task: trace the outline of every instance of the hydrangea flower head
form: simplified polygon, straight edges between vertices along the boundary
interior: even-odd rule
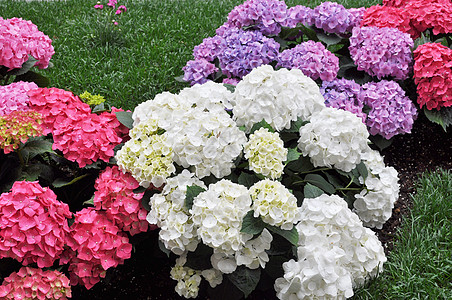
[[[250,189],[250,195],[253,202],[252,208],[254,211],[254,217],[260,217],[265,223],[279,227],[284,230],[291,230],[294,224],[298,223],[300,220],[300,211],[297,205],[297,200],[293,194],[282,184],[278,181],[276,181],[265,179],[254,184]]]
[[[339,67],[339,58],[325,48],[325,46],[321,43],[310,40],[297,45],[293,48],[285,50],[278,55],[278,66],[289,69],[298,68],[307,76],[315,80],[319,78],[324,81],[330,81],[336,78]]]
[[[266,128],[261,128],[252,134],[251,134],[248,142],[244,146],[244,151],[245,157],[249,162],[249,166],[250,170],[268,177],[272,179],[276,179],[282,176],[284,166],[283,162],[287,160],[287,155],[288,151],[284,146],[283,140],[280,138],[278,133],[272,133]]]
[[[410,98],[406,96],[404,91],[397,82],[393,81],[382,80],[378,82],[371,82],[367,83],[362,86],[362,96],[364,104],[372,109],[368,113],[366,123],[369,129],[370,134],[375,135],[379,134],[387,140],[398,134],[410,133],[414,122],[417,117],[417,110]]]
[[[132,246],[129,242],[128,236],[116,226],[113,221],[108,218],[104,212],[98,211],[91,207],[83,209],[75,214],[75,219],[70,229],[70,233],[66,242],[69,248],[65,252],[60,260],[60,264],[69,264],[70,279],[72,285],[82,284],[89,289],[99,282],[101,277],[104,278],[108,269],[124,262],[124,260],[131,257]]]
[[[452,33],[452,4],[450,0],[435,0],[431,1],[413,0],[409,0],[404,7],[404,8],[413,25],[419,32],[423,32],[430,28],[431,28],[434,35]]]
[[[157,225],[160,229],[159,234],[159,238],[163,243],[167,249],[178,255],[182,255],[186,251],[194,251],[198,244],[199,240],[196,232],[197,228],[194,224],[192,219],[185,205],[186,192],[189,186],[195,185],[207,189],[204,183],[195,177],[194,174],[185,169],[181,173],[174,177],[168,179],[160,194],[156,194],[152,196],[149,203],[151,208],[147,216],[147,221],[151,224]]]
[[[343,34],[351,32],[352,28],[360,24],[357,21],[358,19],[355,14],[353,14],[342,5],[335,2],[325,1],[327,2],[323,2],[311,11],[310,16],[308,20],[308,24],[313,25],[318,28],[323,30],[328,33],[332,33]]]
[[[203,59],[209,62],[213,62],[219,55],[223,51],[226,46],[226,42],[222,35],[217,35],[213,37],[204,38],[202,43],[194,47],[193,52],[193,56],[195,60],[201,60]]]
[[[452,50],[438,43],[427,43],[418,46],[414,52],[414,78],[417,85],[417,92],[418,94],[417,101],[421,108],[425,106],[430,110],[435,108],[438,110],[442,107],[452,107]]]
[[[312,13],[312,8],[301,5],[297,5],[289,8],[288,7],[286,20],[280,25],[291,28],[295,28],[298,24],[308,24]]]
[[[355,27],[352,31],[352,35],[350,38],[350,43],[349,50],[352,58],[359,70],[363,70],[372,76],[375,76],[379,79],[390,75],[396,79],[403,80],[407,78],[412,66],[412,60],[411,49],[414,44],[409,34],[402,32],[395,28],[361,27]]]
[[[16,181],[13,185],[10,192],[1,194],[0,197],[0,258],[9,257],[13,258],[25,265],[37,263],[38,268],[51,267],[64,250],[65,240],[70,231],[67,219],[71,217],[72,215],[67,204],[58,201],[54,192],[50,189],[41,187],[38,182],[20,181]]]
[[[238,83],[233,94],[233,114],[238,126],[244,125],[249,133],[254,124],[264,120],[271,125],[273,129],[279,131],[285,128],[290,128],[291,121],[296,121],[299,117],[307,121],[313,113],[324,108],[324,99],[320,92],[318,87],[312,79],[304,75],[301,70],[297,69],[288,70],[283,68],[276,71],[269,64],[255,69]]]
[[[260,267],[265,268],[266,264],[269,260],[269,257],[266,251],[267,251],[271,248],[271,244],[273,237],[269,231],[265,227],[261,234],[257,237],[253,239],[246,242],[242,249],[238,250],[235,254],[235,258],[237,266],[243,265],[250,269],[256,269]]]
[[[368,140],[369,134],[365,125],[360,118],[350,112],[336,109],[328,106],[321,111],[313,114],[309,123],[300,128],[300,137],[298,141],[298,147],[302,152],[304,156],[309,156],[311,161],[315,167],[321,166],[325,166],[330,168],[334,167],[343,171],[348,172],[355,168],[361,161],[361,153],[368,148]]]
[[[19,111],[14,111],[4,116],[0,116],[0,149],[6,154],[10,153],[19,148],[20,143],[24,143],[31,137],[35,137],[43,135],[44,129],[42,125],[42,116],[38,112],[32,111],[25,111],[17,110]]]
[[[325,99],[325,105],[328,107],[333,107],[339,109],[345,110],[351,112],[357,116],[362,119],[363,123],[365,123],[367,116],[363,111],[363,102],[361,94],[361,86],[354,81],[343,78],[339,79],[336,79],[332,81],[323,81],[320,90],[322,94]]]
[[[86,91],[85,92],[79,95],[80,99],[84,102],[91,106],[92,105],[98,105],[105,102],[106,101],[104,97],[100,95],[93,95],[90,93]]]
[[[71,287],[69,283],[69,279],[62,273],[56,270],[44,270],[36,268],[22,267],[18,272],[14,272],[4,279],[3,283],[0,287],[0,295],[1,299],[9,300],[22,299],[37,299],[42,300],[49,299],[58,299],[65,300],[72,297]]]
[[[183,80],[190,83],[191,85],[198,84],[202,84],[208,81],[210,76],[215,74],[219,69],[215,65],[204,59],[198,59],[196,60],[191,60],[187,62],[186,66],[183,67],[184,75]]]
[[[20,81],[18,82],[14,82],[8,85],[4,86],[0,86],[0,116],[3,116],[15,111],[19,110],[24,111],[29,109],[28,105],[29,101],[29,97],[26,93],[30,90],[39,87],[33,82],[26,82]]]
[[[55,52],[50,38],[46,35],[39,31],[37,26],[30,21],[24,20],[21,18],[16,18],[6,19],[0,18],[0,42],[2,46],[0,50],[0,64],[10,69],[21,68],[24,62],[28,60],[29,55],[35,58],[38,61],[34,64],[41,69],[47,68],[51,58]]]
[[[121,229],[128,232],[132,235],[142,232],[146,232],[149,228],[149,224],[146,220],[147,211],[141,203],[141,199],[144,193],[134,193],[133,190],[139,187],[139,183],[128,173],[122,173],[116,165],[112,167],[107,167],[99,176],[95,182],[94,205],[97,210],[102,209],[106,211],[106,215]]]
[[[287,14],[287,6],[284,1],[274,0],[247,0],[242,4],[234,8],[228,15],[228,23],[236,28],[251,27],[261,32],[265,35],[277,35],[281,30],[281,24],[286,20]]]
[[[177,282],[175,290],[179,295],[187,299],[190,298],[197,298],[199,290],[199,286],[201,282],[202,278],[202,272],[190,268],[183,265],[186,263],[186,254],[176,259],[176,264],[172,268],[170,272],[170,277]]]

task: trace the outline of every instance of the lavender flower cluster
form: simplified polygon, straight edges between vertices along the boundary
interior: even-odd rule
[[[285,50],[278,55],[278,66],[289,69],[296,68],[302,70],[302,73],[314,80],[319,79],[329,81],[333,80],[336,77],[339,70],[339,58],[326,49],[322,43],[310,40],[300,44],[293,48]]]
[[[397,82],[384,80],[377,82],[370,82],[361,86],[352,80],[342,79],[336,79],[330,82],[323,81],[320,90],[325,99],[325,103],[327,107],[334,107],[340,109],[349,111],[360,117],[367,126],[370,134],[375,135],[379,134],[387,140],[398,134],[410,133],[414,122],[417,117],[417,110],[412,101],[406,96],[404,91]],[[371,110],[367,114],[362,111],[366,106]]]
[[[290,7],[287,11],[287,15],[285,20],[282,24],[282,26],[293,28],[295,28],[299,23],[306,24],[307,24],[311,14],[312,14],[312,9],[308,7],[301,5],[295,5],[297,6]]]
[[[352,35],[350,38],[350,43],[349,50],[352,58],[359,70],[363,70],[372,76],[375,76],[380,79],[386,76],[391,76],[396,79],[403,80],[408,78],[408,74],[412,67],[412,58],[411,49],[414,44],[412,39],[409,34],[401,32],[397,29],[393,28],[363,27],[355,27],[352,31]]]

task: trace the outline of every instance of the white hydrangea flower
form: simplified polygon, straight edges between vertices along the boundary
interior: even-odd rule
[[[328,107],[319,112],[314,113],[311,118],[309,123],[300,128],[300,137],[298,141],[298,147],[302,152],[304,156],[309,156],[311,161],[315,167],[321,166],[334,167],[343,171],[348,172],[354,169],[361,161],[362,153],[368,149],[368,140],[369,134],[365,124],[354,114],[344,110],[340,110],[330,107]]]
[[[215,251],[217,249],[214,249],[214,252],[211,256],[210,260],[213,267],[215,269],[225,274],[230,274],[234,272],[236,270],[237,266],[237,262],[234,255],[232,255],[226,254],[220,251]]]
[[[268,255],[265,251],[270,249],[273,238],[270,232],[266,229],[264,229],[261,234],[256,238],[252,240],[247,241],[242,249],[238,251],[236,251],[235,256],[236,262],[238,266],[243,265],[251,269],[257,269],[260,265],[260,267],[264,268],[269,259]]]
[[[168,141],[166,133],[159,135],[157,121],[152,118],[132,128],[129,134],[131,139],[125,143],[123,147],[118,151],[115,157],[119,168],[125,172],[130,172],[134,178],[138,181],[140,185],[147,188],[152,184],[156,187],[160,187],[171,174],[175,172],[175,168],[173,162],[173,151]]]
[[[288,149],[284,148],[284,144],[278,133],[272,133],[266,128],[261,128],[252,134],[251,134],[248,142],[244,146],[244,153],[245,157],[249,162],[249,169],[272,179],[277,179],[282,175],[284,167],[283,162],[287,160]]]
[[[297,199],[285,186],[278,181],[276,181],[265,179],[254,184],[250,189],[250,195],[253,202],[252,208],[254,211],[254,217],[260,217],[264,222],[274,226],[280,227],[284,230],[291,230],[294,224],[298,223],[301,220],[300,209],[297,205]]]
[[[190,87],[184,88],[178,95],[183,98],[188,102],[197,107],[202,109],[206,109],[211,112],[216,111],[227,109],[228,110],[232,110],[232,105],[230,101],[232,97],[232,93],[221,83],[216,83],[212,81],[209,81],[201,85],[197,84]]]
[[[264,65],[254,69],[241,80],[237,85],[231,101],[233,105],[233,113],[237,123],[240,126],[244,125],[249,133],[254,124],[264,120],[276,130],[279,131],[285,128],[290,128],[291,122],[297,120],[298,116],[305,120],[309,120],[311,115],[325,107],[324,100],[316,83],[310,78],[304,75],[301,70],[295,68],[289,71],[283,68],[276,71],[269,65]]]
[[[368,171],[368,175],[366,179],[360,178],[360,182],[365,184],[366,188],[359,193],[355,195],[356,200],[353,204],[355,212],[367,227],[376,228],[381,229],[386,221],[391,217],[394,204],[397,200],[399,196],[398,172],[392,167],[386,167],[384,163],[383,158],[378,151],[373,150],[369,149],[363,156],[363,161],[366,166]]]
[[[291,261],[283,265],[285,272],[284,278],[278,278],[274,285],[280,299],[291,299],[295,297],[299,299],[320,297],[328,299],[344,299],[353,296],[353,287],[361,284],[370,277],[376,276],[382,269],[382,264],[387,261],[382,246],[374,232],[364,227],[356,214],[351,211],[344,200],[336,195],[329,196],[324,194],[316,198],[304,200],[302,207],[302,220],[297,225],[299,236],[298,261]]]
[[[218,285],[222,283],[223,279],[223,273],[220,271],[216,269],[212,268],[212,269],[203,270],[201,273],[201,274],[208,282],[211,287],[214,288]]]
[[[240,232],[244,216],[251,208],[251,199],[246,187],[232,182],[228,180],[224,179],[216,183],[209,185],[207,191],[202,192],[194,198],[192,207],[190,210],[194,224],[198,227],[197,234],[202,240],[204,244],[214,248],[214,250],[228,255],[232,255],[243,247],[248,240],[252,238],[252,235]]]
[[[147,216],[147,221],[151,224],[155,224],[160,227],[159,238],[163,243],[167,249],[178,255],[180,255],[186,251],[195,251],[199,241],[196,232],[197,229],[192,220],[187,208],[185,206],[186,191],[188,186],[196,185],[206,189],[206,185],[187,170],[184,170],[176,176],[168,179],[161,193],[152,195],[149,202],[151,209]]]
[[[176,259],[176,265],[171,269],[170,274],[171,278],[177,281],[177,286],[176,284],[175,291],[181,296],[188,298],[195,298],[198,296],[199,288],[202,279],[201,276],[201,271],[194,270],[188,267],[183,267],[186,261],[186,257],[185,255]]]

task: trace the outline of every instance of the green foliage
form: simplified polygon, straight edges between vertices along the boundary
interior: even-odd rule
[[[131,129],[133,128],[133,125],[132,112],[124,111],[116,111],[115,114],[119,122],[128,128]]]
[[[441,126],[445,132],[447,131],[447,127],[452,124],[452,108],[450,107],[443,107],[439,110],[428,110],[425,106],[424,109],[424,113],[427,118],[431,121],[437,124],[441,125]]]
[[[188,210],[192,208],[194,198],[200,194],[201,192],[205,191],[205,189],[201,187],[196,185],[191,185],[193,186],[188,186],[187,189],[185,202],[185,206]]]
[[[259,282],[261,274],[261,268],[254,269],[250,269],[242,266],[240,266],[231,274],[227,275],[229,280],[244,294],[245,298],[249,296],[249,295],[256,287]]]

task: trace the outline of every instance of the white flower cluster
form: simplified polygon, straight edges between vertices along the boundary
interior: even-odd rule
[[[206,189],[206,187],[203,182],[198,179],[191,173],[187,170],[183,170],[181,173],[174,177],[168,179],[161,193],[152,195],[149,202],[151,209],[147,216],[147,221],[151,224],[156,224],[160,229],[159,234],[159,238],[163,243],[167,249],[178,255],[182,254],[186,251],[195,251],[199,241],[196,233],[197,227],[194,225],[188,210],[185,206],[186,191],[188,186],[196,185]]]
[[[291,122],[297,120],[298,116],[305,120],[309,120],[310,116],[315,112],[321,110],[325,107],[324,100],[316,83],[310,78],[304,75],[300,70],[295,68],[290,71],[284,68],[274,71],[273,67],[269,65],[264,65],[254,69],[248,74],[238,83],[234,92],[232,101],[233,107],[233,114],[238,126],[244,125],[249,133],[253,125],[264,120],[276,130],[279,131],[285,128],[290,128]]]
[[[264,222],[274,226],[280,227],[284,230],[291,230],[294,224],[298,223],[301,220],[300,209],[297,205],[297,200],[293,194],[282,184],[278,181],[276,181],[265,179],[254,184],[250,189],[250,195],[253,202],[252,208],[254,211],[254,217],[260,217]]]
[[[234,167],[233,160],[242,153],[243,145],[247,140],[245,133],[239,129],[225,109],[231,109],[229,102],[232,94],[221,84],[210,82],[202,85],[195,85],[181,91],[177,96],[166,92],[158,95],[152,100],[142,103],[135,108],[133,116],[135,126],[150,118],[158,120],[158,126],[165,130],[174,153],[173,161],[185,168],[191,167],[198,178],[202,178],[211,174],[219,178],[229,175]]]
[[[171,278],[177,281],[177,286],[176,284],[175,291],[181,296],[188,298],[195,298],[198,296],[199,288],[202,279],[201,276],[201,271],[194,270],[188,267],[183,266],[186,262],[186,254],[176,259],[176,265],[171,269],[170,274]]]
[[[238,266],[243,265],[251,269],[257,269],[260,265],[260,267],[264,268],[269,259],[268,255],[266,251],[270,249],[273,238],[270,232],[266,229],[264,229],[261,234],[256,238],[252,240],[247,241],[242,249],[236,251],[235,256],[236,262]]]
[[[140,185],[147,188],[152,184],[156,187],[159,187],[165,183],[167,177],[176,171],[173,162],[173,151],[168,141],[166,133],[159,135],[157,121],[153,119],[149,119],[133,128],[129,133],[131,139],[125,143],[123,147],[118,151],[115,157],[119,168],[125,172],[130,172],[134,178],[138,181]]]
[[[283,162],[287,160],[288,149],[284,148],[284,144],[278,133],[272,133],[266,128],[261,128],[252,134],[251,134],[248,141],[244,146],[244,153],[245,157],[249,162],[249,169],[272,179],[277,179],[282,175],[284,166]]]
[[[359,194],[355,194],[354,211],[360,218],[363,222],[365,226],[373,228],[374,227],[381,229],[386,221],[391,217],[394,204],[397,200],[399,195],[398,172],[392,167],[386,167],[384,163],[383,158],[378,151],[369,149],[363,156],[363,161],[368,170],[368,175],[366,179],[360,178],[360,182],[365,184],[366,188],[362,190]]]
[[[300,128],[300,137],[298,141],[298,147],[302,152],[304,156],[309,156],[311,161],[315,167],[322,166],[333,167],[346,172],[353,170],[361,161],[361,154],[368,149],[368,140],[369,134],[365,125],[357,116],[350,112],[329,107],[315,113],[311,117],[310,122]]]
[[[328,196],[324,194],[316,198],[304,200],[302,207],[302,220],[297,226],[299,237],[299,244],[297,253],[298,261],[292,260],[283,264],[285,273],[284,277],[276,279],[275,288],[279,299],[344,299],[353,296],[353,287],[364,283],[367,278],[378,275],[382,270],[382,264],[387,261],[383,249],[375,233],[363,226],[357,215],[348,209],[346,202],[337,195]]]

